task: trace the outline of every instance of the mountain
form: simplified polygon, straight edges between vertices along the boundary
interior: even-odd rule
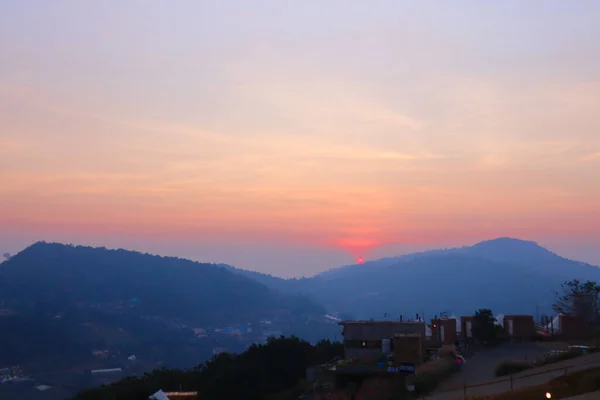
[[[288,293],[303,293],[325,305],[329,312],[342,312],[358,318],[381,318],[386,314],[394,318],[401,314],[411,317],[418,313],[429,317],[444,311],[449,311],[457,315],[471,315],[475,309],[486,307],[500,313],[549,313],[556,293],[564,281],[574,279],[600,281],[600,268],[561,257],[534,242],[508,238],[499,238],[467,247],[427,251],[373,261],[360,265],[345,266],[327,271],[311,278],[296,280],[264,282]]]
[[[134,366],[140,373],[157,366],[184,367],[195,365],[211,357],[215,348],[239,353],[252,344],[262,342],[270,335],[296,335],[312,342],[339,335],[339,327],[325,322],[323,306],[303,295],[286,294],[235,272],[228,266],[200,263],[178,258],[158,256],[129,251],[38,242],[0,264],[0,351],[2,364],[19,365],[32,374],[46,374],[48,369],[74,371],[115,366],[132,367],[127,357],[134,353],[138,361]],[[109,360],[95,354],[113,354]]]
[[[291,314],[324,314],[324,309],[316,303],[304,297],[287,295],[270,289],[260,283],[213,264],[204,264],[178,258],[157,256],[129,251],[38,242],[3,263],[0,268],[0,294],[5,302],[10,301],[29,307],[42,303],[52,306],[58,310],[77,303],[100,306],[134,302],[135,313],[156,315],[176,319],[201,326],[214,326],[247,322]]]
[[[297,280],[295,279],[286,279],[255,271],[246,270],[238,268],[225,264],[217,264],[220,266],[234,273],[239,274],[245,277],[258,282],[272,289],[279,291],[288,292],[292,291],[293,286]]]

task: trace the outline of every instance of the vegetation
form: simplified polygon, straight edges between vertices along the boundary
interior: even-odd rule
[[[532,365],[526,361],[512,360],[507,360],[509,361],[504,361],[500,363],[496,366],[495,372],[495,376],[499,377],[507,375],[512,375],[523,371],[528,369],[532,367]]]
[[[426,362],[418,367],[414,376],[409,379],[408,383],[415,386],[415,393],[421,396],[429,394],[436,389],[439,385],[441,383],[450,377],[453,373],[457,371],[457,366],[453,357],[449,354],[443,354],[440,359]]]
[[[343,355],[343,344],[323,340],[314,346],[296,337],[270,338],[266,345],[254,345],[242,354],[236,355],[224,353],[190,370],[161,369],[145,374],[142,378],[131,377],[110,385],[80,393],[73,399],[78,400],[108,400],[113,399],[146,400],[153,393],[160,389],[167,391],[181,390],[198,391],[202,398],[262,400],[269,396],[288,391],[292,391],[305,376],[307,367],[324,363]]]
[[[215,326],[273,318],[278,316],[295,315],[325,314],[324,308],[304,297],[293,295],[285,295],[244,276],[217,265],[199,263],[172,257],[163,257],[129,251],[38,242],[3,263],[0,272],[0,291],[4,302],[32,308],[39,303],[45,304],[49,309],[59,312],[78,303],[122,307],[133,313],[174,318],[203,326]]]
[[[543,356],[533,361],[533,366],[541,366],[550,364],[575,358],[583,355],[582,351],[578,349],[569,349],[562,351],[554,351],[550,352]]]
[[[600,299],[600,285],[593,281],[582,282],[578,280],[572,280],[566,282],[561,285],[563,292],[562,294],[557,293],[557,297],[556,302],[553,306],[554,311],[567,315],[579,316],[584,318],[594,327],[598,328],[599,321]]]
[[[124,357],[113,361],[112,367],[126,359],[128,354],[134,354],[146,364],[173,367],[190,367],[212,356],[213,347],[223,347],[232,352],[243,351],[249,343],[263,340],[262,333],[257,328],[262,320],[273,321],[272,328],[286,335],[293,334],[311,341],[335,337],[339,332],[339,326],[323,322],[324,309],[307,298],[281,293],[221,266],[127,251],[39,242],[4,261],[0,270],[0,305],[11,313],[0,316],[0,353],[5,364],[22,365],[26,363],[35,369],[60,368],[69,369],[76,365],[94,365],[101,361],[92,356],[92,350],[108,349]],[[198,340],[194,339],[192,328],[218,328],[248,326],[249,322],[255,328],[243,341],[227,335],[209,335]]]
[[[468,397],[472,400],[537,400],[546,398],[545,394],[548,392],[552,394],[552,398],[566,398],[600,390],[600,368],[592,368],[586,370],[574,372],[554,379],[548,383],[532,387],[501,393],[494,395],[476,396]]]
[[[474,315],[472,325],[472,332],[473,338],[482,344],[491,346],[498,344],[503,337],[504,331],[502,327],[496,324],[496,321],[492,311],[489,309],[479,309]]]
[[[531,368],[552,364],[563,361],[572,359],[587,354],[578,348],[571,348],[569,349],[556,351],[551,351],[530,363],[523,360],[509,360],[499,363],[496,368],[495,373],[496,377],[515,374]],[[591,348],[590,352],[596,351],[596,348]]]

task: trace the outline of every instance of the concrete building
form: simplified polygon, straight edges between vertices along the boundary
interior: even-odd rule
[[[441,319],[433,319],[431,322],[431,326],[432,338],[446,345],[451,345],[455,343],[458,338],[457,333],[457,320],[453,318],[445,318]]]
[[[419,336],[424,337],[426,332],[426,326],[424,322],[420,321],[380,321],[370,320],[368,321],[343,321],[339,323],[343,328],[345,355],[346,359],[367,359],[371,360],[379,358],[385,353],[393,353],[393,338],[398,335],[407,334],[413,334]]]
[[[549,333],[563,340],[569,341],[588,340],[593,337],[591,326],[589,322],[585,318],[578,316],[572,316],[560,314],[556,317],[553,320],[546,328]]]
[[[423,336],[416,334],[400,334],[393,337],[393,359],[396,364],[405,363],[411,363],[415,365],[420,365],[424,357],[423,340]]]
[[[460,317],[461,329],[461,336],[460,334],[461,339],[466,341],[472,339],[472,332],[473,316],[462,316]]]
[[[507,334],[511,339],[522,340],[530,340],[534,337],[535,333],[535,328],[534,317],[531,315],[508,315],[504,317],[504,327]]]

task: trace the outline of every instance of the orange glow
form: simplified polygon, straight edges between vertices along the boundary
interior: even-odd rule
[[[23,19],[33,11],[16,1],[2,21],[8,63],[3,63],[0,84],[0,238],[19,235],[51,239],[62,234],[108,237],[124,234],[133,237],[199,241],[217,236],[220,243],[263,241],[274,249],[288,245],[320,247],[348,262],[374,259],[383,247],[398,244],[464,244],[503,235],[543,241],[546,237],[600,239],[600,118],[600,72],[596,66],[596,44],[589,39],[598,28],[589,11],[573,18],[579,26],[554,23],[554,11],[539,15],[534,6],[528,10],[543,21],[535,24],[535,34],[523,36],[518,48],[504,45],[507,24],[515,32],[530,32],[528,19],[500,13],[485,34],[444,23],[445,6],[436,7],[440,20],[433,23],[427,7],[414,13],[415,23],[397,25],[402,7],[364,13],[323,6],[319,14],[335,16],[337,34],[326,38],[302,30],[330,19],[303,20],[314,13],[292,7],[273,24],[266,12],[240,21],[240,30],[214,21],[229,20],[229,12],[214,10],[175,10],[168,6],[124,9],[122,13],[86,12],[65,2],[63,11]],[[171,16],[160,31],[146,23],[161,11]],[[548,55],[564,53],[562,37],[570,37],[564,63],[548,63]],[[469,7],[469,14],[487,16],[488,8]],[[415,37],[413,41],[388,43],[390,37]],[[56,42],[70,50],[55,57]],[[85,38],[79,36],[80,24],[91,27]],[[495,59],[506,60],[506,69],[491,65]],[[356,64],[382,54],[386,60]],[[397,71],[411,59],[409,70]],[[393,44],[397,51],[380,51]],[[120,27],[103,32],[100,26]]]

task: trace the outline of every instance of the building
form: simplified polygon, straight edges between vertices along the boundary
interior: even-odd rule
[[[504,328],[507,334],[510,339],[521,340],[530,340],[534,337],[535,333],[535,328],[534,317],[531,315],[505,315],[504,318]]]
[[[473,316],[461,316],[460,319],[461,329],[461,334],[460,336],[462,340],[469,341],[467,340],[472,340],[472,334]]]
[[[433,319],[431,322],[431,327],[432,339],[436,340],[440,342],[445,345],[453,345],[458,338],[457,331],[457,320],[454,318],[441,318],[439,319]]]
[[[393,337],[393,359],[395,364],[410,363],[416,366],[422,363],[424,356],[423,340],[424,340],[423,336],[418,334],[399,334]]]
[[[568,341],[587,340],[593,337],[591,326],[585,318],[578,316],[573,316],[560,314],[549,321],[545,326],[541,326],[541,331],[547,335]]]
[[[420,321],[378,321],[372,320],[364,321],[343,321],[339,323],[343,328],[344,346],[346,359],[364,359],[371,360],[380,358],[385,353],[389,353],[393,352],[393,344],[392,340],[395,336],[403,334],[415,334],[418,336],[424,337],[426,333],[426,326],[424,322]]]

